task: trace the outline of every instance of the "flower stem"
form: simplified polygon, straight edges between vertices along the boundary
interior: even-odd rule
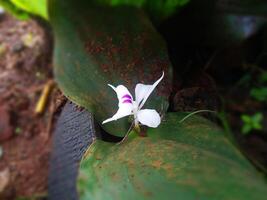
[[[117,143],[119,145],[123,143],[125,140],[126,142],[126,140],[128,137],[130,133],[134,128],[135,130],[134,122],[133,122],[125,135],[121,141]],[[134,127],[133,128],[133,126],[134,126]]]

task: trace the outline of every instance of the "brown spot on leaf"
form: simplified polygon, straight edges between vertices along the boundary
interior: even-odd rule
[[[156,160],[152,162],[151,165],[156,168],[158,169],[161,168],[162,164],[162,161],[160,160]]]

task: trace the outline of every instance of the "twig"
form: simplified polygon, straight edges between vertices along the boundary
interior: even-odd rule
[[[123,143],[125,140],[126,142],[126,140],[128,137],[130,133],[133,128],[134,124],[134,121],[133,121],[130,127],[125,135],[121,141],[116,144],[119,145]]]
[[[38,114],[38,115],[43,113],[45,109],[49,96],[54,85],[54,81],[53,80],[49,80],[45,85],[41,95],[39,99],[35,108],[35,113]]]

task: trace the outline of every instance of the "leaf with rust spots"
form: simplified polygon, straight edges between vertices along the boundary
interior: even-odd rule
[[[146,84],[152,84],[160,77],[163,71],[166,73],[164,78],[150,97],[146,103],[145,108],[152,108],[163,114],[168,109],[168,100],[171,90],[172,71],[165,42],[155,29],[150,21],[143,11],[137,8],[124,6],[108,7],[110,6],[96,6],[87,0],[80,0],[78,4],[76,0],[49,0],[49,9],[50,19],[55,35],[54,68],[55,77],[61,89],[66,96],[80,106],[84,107],[94,114],[95,118],[99,123],[111,116],[117,111],[118,105],[116,94],[106,84],[111,84],[115,86],[121,84],[126,86],[133,95],[136,84],[142,82]],[[125,118],[104,125],[103,128],[111,134],[119,136],[124,136],[130,126],[129,121]]]
[[[231,200],[265,200],[267,195],[267,189],[265,180],[232,144],[226,139],[222,130],[204,118],[194,116],[188,119],[183,123],[178,123],[186,114],[169,113],[166,117],[166,121],[161,124],[159,128],[147,130],[148,137],[140,137],[132,133],[126,142],[120,145],[115,145],[101,141],[97,141],[91,148],[91,155],[85,157],[80,166],[80,171],[81,175],[85,173],[89,178],[86,180],[78,178],[78,188],[81,200],[93,199],[98,200],[115,200],[134,199],[143,200],[147,199],[160,200],[170,199],[193,200],[199,199],[212,200],[216,199]],[[96,160],[95,155],[102,156],[102,160]],[[104,166],[99,171],[99,166]]]
[[[156,160],[151,162],[153,163],[151,165],[156,168],[158,169],[161,168],[162,162],[161,160]]]

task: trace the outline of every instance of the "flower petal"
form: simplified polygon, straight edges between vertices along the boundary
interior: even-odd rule
[[[102,124],[104,124],[108,122],[116,120],[121,118],[132,114],[132,106],[129,106],[133,104],[122,104],[119,108],[115,115],[114,115],[110,118],[107,119],[102,122]]]
[[[125,86],[121,85],[120,85],[116,87],[112,86],[113,85],[107,84],[116,92],[118,100],[119,100],[119,106],[118,104],[119,108],[121,103],[122,104],[125,100],[130,100],[132,103],[133,99],[132,96],[129,91]]]
[[[127,116],[132,114],[133,106],[133,101],[132,96],[126,87],[122,85],[120,85],[116,87],[112,86],[113,85],[107,84],[116,92],[118,100],[119,100],[118,106],[119,108],[117,112],[110,118],[103,121],[102,124]]]
[[[155,128],[158,127],[161,121],[161,120],[160,116],[156,110],[150,109],[141,109],[143,110],[139,110],[137,114],[137,119],[141,124],[151,127]]]
[[[139,106],[139,108],[142,108],[149,96],[158,84],[163,78],[164,76],[164,71],[162,75],[153,85],[148,85],[142,84],[140,83],[136,85],[135,90],[135,95],[136,101]]]

